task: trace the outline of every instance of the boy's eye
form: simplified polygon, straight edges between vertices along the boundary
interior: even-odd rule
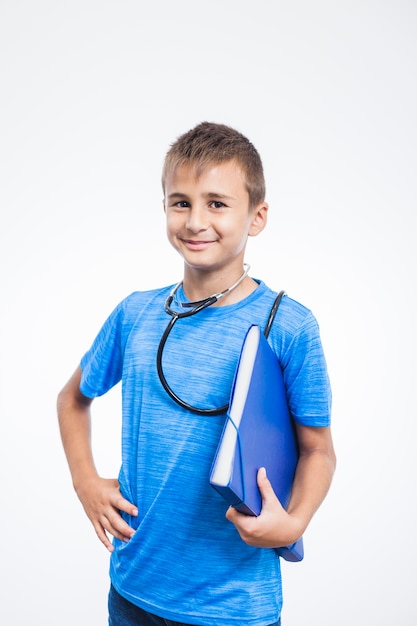
[[[211,207],[217,209],[219,209],[225,206],[224,203],[223,203],[219,201],[212,201],[211,203]]]
[[[186,201],[179,201],[175,203],[175,207],[182,208],[187,208],[189,207],[189,203]]]

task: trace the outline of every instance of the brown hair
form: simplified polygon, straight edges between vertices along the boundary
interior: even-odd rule
[[[207,165],[220,163],[233,160],[240,168],[244,176],[249,197],[249,204],[251,209],[265,200],[265,183],[262,162],[259,154],[255,147],[243,134],[228,126],[222,124],[203,122],[180,136],[171,145],[165,157],[162,175],[162,185],[165,192],[166,178],[180,166],[189,165],[194,166],[198,177]]]

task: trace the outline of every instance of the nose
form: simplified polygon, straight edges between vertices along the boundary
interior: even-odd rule
[[[208,217],[204,207],[195,205],[190,208],[188,213],[186,226],[188,230],[194,233],[197,233],[207,229],[208,227]]]

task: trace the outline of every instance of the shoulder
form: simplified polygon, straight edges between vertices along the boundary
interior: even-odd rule
[[[138,291],[140,290],[133,291],[119,303],[126,307],[132,306],[143,305],[159,299],[166,299],[173,287],[172,285],[156,288],[149,290]]]
[[[281,300],[276,315],[277,324],[274,324],[275,329],[279,328],[283,331],[292,334],[299,332],[303,327],[311,325],[317,325],[316,318],[310,309],[298,301],[289,296],[284,290],[284,295]],[[270,310],[273,306],[274,302],[278,295],[278,292],[273,290],[265,285],[261,280],[260,283],[260,294],[265,302],[265,306]]]
[[[169,294],[172,289],[172,285],[165,287],[142,291],[134,291],[122,300],[117,306],[115,310],[119,312],[123,318],[127,321],[133,317],[136,317],[140,312],[148,307],[155,305],[160,306],[160,302],[164,303]]]
[[[172,287],[161,288],[143,291],[134,291],[127,296],[118,303],[107,317],[100,331],[100,335],[116,335],[128,333],[134,324],[143,316],[145,312],[160,311],[164,312],[164,303]]]
[[[320,330],[318,322],[312,311],[305,305],[285,294],[281,301],[269,336],[270,342],[276,353],[283,367],[297,354],[299,358],[304,359],[307,353],[314,354],[316,346],[321,350]]]
[[[314,327],[318,326],[317,321],[312,311],[304,305],[285,294],[280,304],[279,311],[279,317],[281,325],[289,332],[296,333],[309,327]]]

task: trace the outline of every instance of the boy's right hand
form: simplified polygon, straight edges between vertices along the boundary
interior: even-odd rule
[[[110,552],[114,550],[113,546],[108,536],[108,533],[120,540],[127,542],[134,535],[135,530],[126,523],[120,514],[120,510],[132,516],[138,516],[138,508],[121,496],[118,479],[105,479],[98,476],[85,482],[77,490],[77,494],[83,506],[86,513],[93,525],[99,539]]]

